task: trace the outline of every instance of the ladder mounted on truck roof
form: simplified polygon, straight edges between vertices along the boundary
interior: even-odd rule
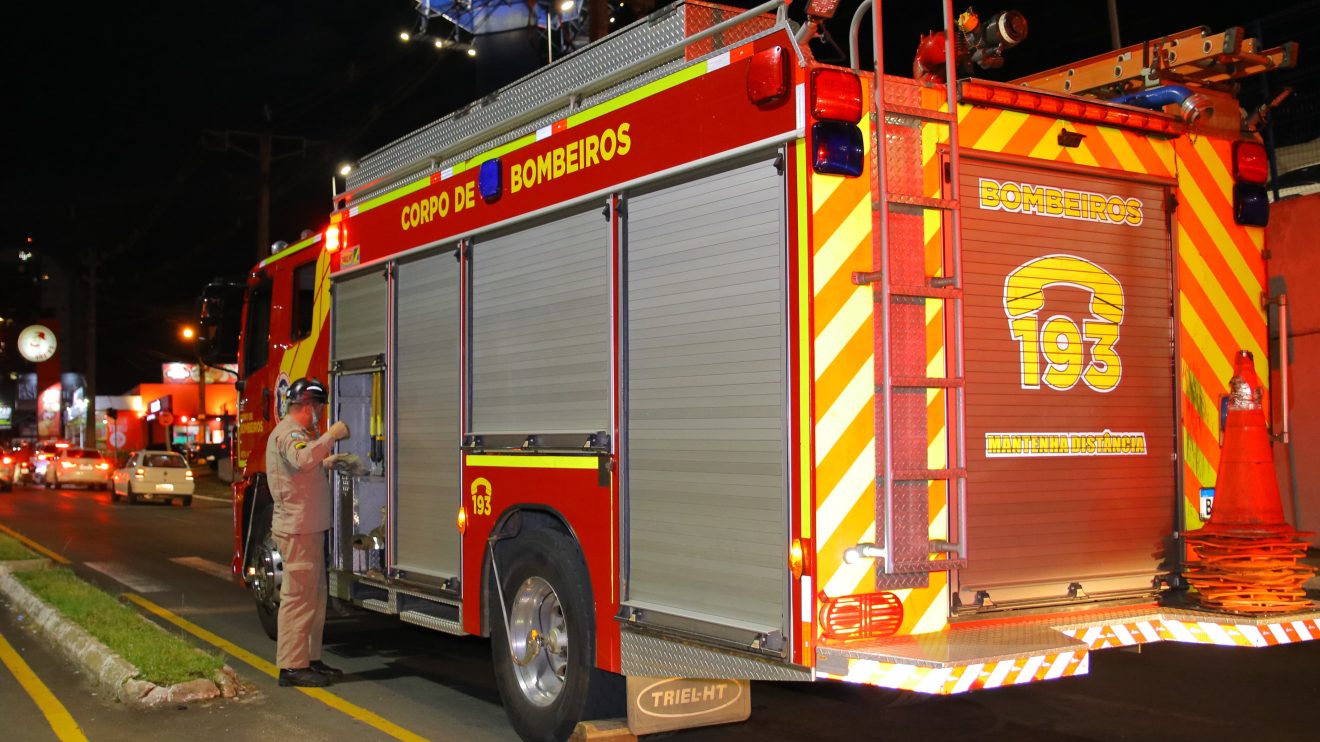
[[[1264,72],[1294,67],[1297,60],[1297,44],[1293,41],[1271,49],[1262,50],[1259,39],[1247,37],[1243,28],[1234,27],[1213,35],[1207,27],[1201,26],[1088,58],[1077,62],[1013,80],[1012,84],[1038,89],[1107,99],[1166,84],[1193,84],[1208,87],[1224,87],[1240,79]]]

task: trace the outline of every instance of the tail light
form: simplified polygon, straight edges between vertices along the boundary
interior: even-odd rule
[[[4,465],[9,465],[13,463],[13,459],[7,456],[2,459]]]
[[[456,519],[457,527],[461,535],[464,534],[467,526],[467,514],[464,506],[460,506]]]
[[[190,469],[185,471],[185,478],[189,479],[193,479],[194,475],[193,471]]]
[[[856,124],[862,119],[862,92],[860,78],[852,72],[836,69],[819,68],[813,70],[811,76],[811,100],[812,114],[816,119]]]
[[[96,468],[100,470],[106,470],[110,469],[110,465],[105,461],[96,464]]]
[[[74,467],[75,465],[74,463],[67,461],[61,461],[60,464],[62,468],[69,469]]]
[[[902,624],[904,613],[902,603],[893,592],[880,592],[861,595],[854,595],[830,598],[822,592],[819,597],[821,605],[819,616],[822,636],[828,640],[843,641],[882,638],[892,636]]]
[[[136,479],[142,479],[145,477],[146,471],[144,468],[135,468],[134,477]]]
[[[1268,159],[1265,149],[1261,144],[1251,141],[1238,141],[1233,144],[1232,153],[1232,167],[1235,183],[1233,187],[1233,206],[1235,223],[1242,225],[1262,227],[1267,226],[1269,218],[1269,200],[1264,184],[1268,181],[1269,173]]]
[[[1235,181],[1263,185],[1268,181],[1269,173],[1269,166],[1267,154],[1264,146],[1259,143],[1250,141],[1238,141],[1233,144],[1232,154],[1233,164],[1233,172]]]

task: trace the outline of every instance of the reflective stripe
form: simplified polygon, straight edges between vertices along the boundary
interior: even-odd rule
[[[465,465],[475,467],[506,468],[580,469],[597,469],[600,463],[597,456],[550,456],[530,454],[518,454],[500,455],[478,454],[465,457]]]

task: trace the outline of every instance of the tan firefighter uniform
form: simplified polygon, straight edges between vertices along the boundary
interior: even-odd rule
[[[278,620],[277,664],[280,669],[300,669],[321,658],[321,647],[327,597],[325,553],[325,535],[331,524],[332,510],[331,489],[322,461],[333,453],[334,440],[329,433],[317,437],[297,423],[291,416],[286,416],[269,435],[266,452],[266,465],[269,488],[274,502],[272,533],[284,563]]]

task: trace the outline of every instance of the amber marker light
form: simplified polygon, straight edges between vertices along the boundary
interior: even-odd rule
[[[467,522],[467,516],[465,507],[461,506],[457,514],[456,522],[458,529],[461,535],[465,533]]]
[[[789,564],[792,575],[794,579],[800,579],[804,571],[804,552],[801,539],[795,538],[792,542],[789,554]]]

